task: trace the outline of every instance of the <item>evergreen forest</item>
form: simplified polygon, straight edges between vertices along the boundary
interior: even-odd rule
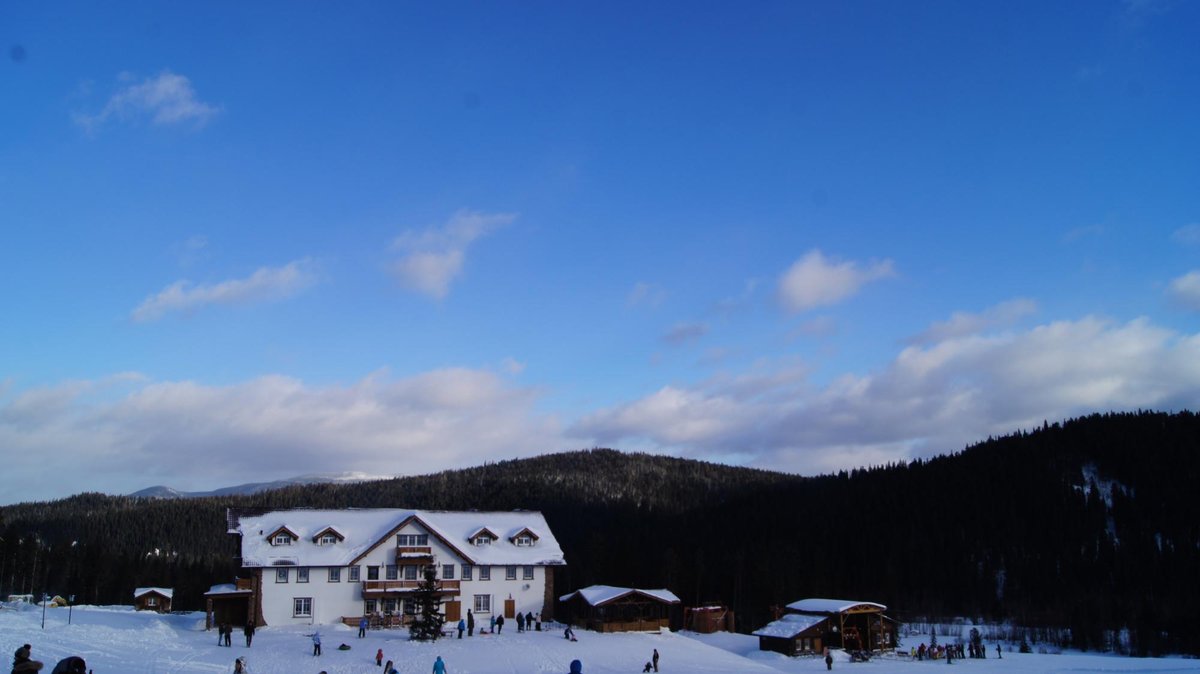
[[[1199,654],[1200,556],[1200,418],[1190,412],[1098,414],[987,440],[949,455],[810,478],[668,457],[596,449],[493,463],[469,469],[372,482],[297,486],[246,496],[152,499],[86,493],[53,502],[23,503],[0,508],[0,594],[74,595],[77,603],[130,604],[135,586],[173,587],[176,609],[203,610],[203,592],[238,575],[236,539],[226,533],[226,508],[367,507],[469,510],[541,510],[565,552],[568,565],[554,575],[557,596],[594,583],[673,590],[687,606],[718,601],[735,610],[739,630],[750,631],[771,620],[773,608],[805,597],[830,597],[881,602],[902,622],[964,617],[1054,629],[1065,646],[1094,650],[1114,649],[1113,633],[1126,633],[1129,652],[1139,655]]]

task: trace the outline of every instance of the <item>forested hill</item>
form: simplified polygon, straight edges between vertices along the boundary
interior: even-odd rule
[[[224,533],[226,507],[398,507],[436,509],[540,509],[566,552],[568,565],[556,579],[561,592],[594,583],[671,588],[688,604],[718,599],[734,607],[744,630],[766,622],[770,607],[813,595],[882,601],[900,618],[967,616],[1069,628],[1073,646],[1103,648],[1110,630],[1129,629],[1135,653],[1200,652],[1200,624],[1194,610],[1200,595],[1200,505],[1192,495],[1200,477],[1200,416],[1143,412],[1091,416],[982,442],[951,456],[811,478],[604,449],[565,453],[422,476],[366,483],[300,486],[248,496],[176,500],[150,500],[87,494],[55,502],[13,505],[0,509],[0,594],[37,591],[77,595],[80,602],[129,603],[134,586],[173,586],[178,607],[201,608],[203,591],[234,576],[232,540]]]

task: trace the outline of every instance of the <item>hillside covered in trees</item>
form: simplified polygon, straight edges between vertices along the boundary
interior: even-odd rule
[[[224,532],[226,507],[395,507],[433,509],[541,509],[563,548],[569,564],[555,579],[561,593],[593,583],[671,588],[688,604],[721,600],[736,610],[741,628],[753,629],[770,619],[770,607],[813,595],[883,601],[900,620],[961,616],[1067,629],[1072,647],[1106,649],[1114,631],[1127,630],[1134,653],[1200,652],[1200,623],[1194,610],[1200,598],[1200,507],[1193,495],[1200,473],[1200,418],[1191,413],[1143,413],[1092,416],[992,439],[949,456],[809,478],[673,458],[597,449],[502,462],[464,470],[366,483],[298,486],[251,496],[161,500],[86,494],[53,502],[12,505],[0,510],[0,592],[74,594],[81,603],[130,603],[134,586],[172,586],[178,608],[201,609],[203,591],[236,575],[234,541]]]

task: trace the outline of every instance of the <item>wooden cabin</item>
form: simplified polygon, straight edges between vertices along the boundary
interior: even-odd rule
[[[650,590],[599,585],[594,585],[560,597],[560,617],[564,622],[599,632],[656,631],[677,629],[681,627],[681,600],[667,589]]]
[[[752,633],[760,640],[760,649],[794,655],[822,653],[825,648],[842,649],[848,651],[882,651],[895,649],[897,622],[883,614],[887,606],[872,602],[813,598],[788,604],[785,615]]]
[[[260,613],[253,600],[257,596],[254,590],[254,581],[250,578],[238,578],[234,584],[221,584],[212,586],[205,594],[206,604],[206,630],[222,624],[244,627],[248,623],[260,626],[264,623],[258,617]]]
[[[734,612],[726,606],[718,604],[713,604],[702,606],[684,608],[684,629],[699,633],[712,633],[720,631],[729,632],[735,632],[735,619]]]
[[[162,613],[169,613],[172,609],[173,588],[162,588],[148,587],[134,589],[134,605],[136,610],[147,610]]]

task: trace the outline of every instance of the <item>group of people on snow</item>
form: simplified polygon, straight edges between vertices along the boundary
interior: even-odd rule
[[[43,669],[43,662],[32,659],[32,645],[24,644],[14,652],[12,674],[33,674]],[[85,661],[79,656],[70,656],[60,660],[53,670],[51,674],[89,674]]]

